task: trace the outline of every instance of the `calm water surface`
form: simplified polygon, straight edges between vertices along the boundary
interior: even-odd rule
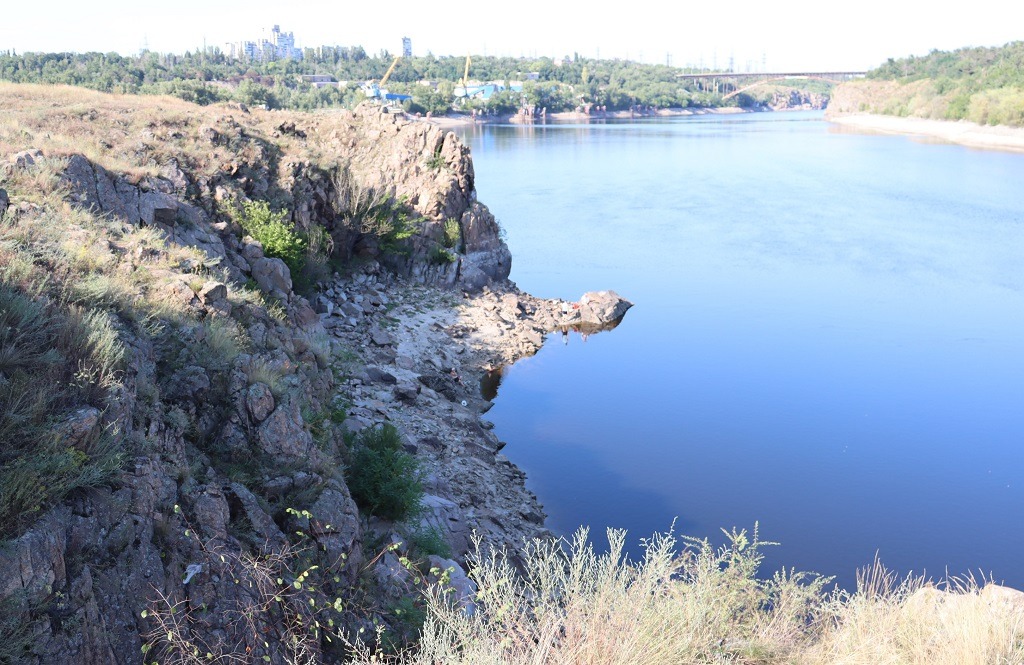
[[[768,571],[784,565],[834,575],[847,587],[877,553],[889,568],[939,575],[979,570],[1024,589],[1024,156],[839,131],[812,113],[699,117],[626,124],[473,127],[464,133],[474,154],[478,192],[503,224],[514,257],[512,279],[534,295],[576,299],[586,290],[612,288],[636,303],[619,328],[589,338],[553,336],[539,354],[508,369],[489,417],[549,514],[549,527],[566,534],[582,524],[628,528],[633,542],[673,523],[683,533],[720,540],[720,527],[760,525],[762,537],[783,543],[768,551]]]

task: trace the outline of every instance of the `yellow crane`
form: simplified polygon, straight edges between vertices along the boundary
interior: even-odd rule
[[[471,62],[471,58],[470,54],[467,54],[462,82],[463,87],[464,89],[468,88],[468,75],[470,67]]]
[[[379,99],[382,95],[381,88],[387,82],[402,56],[396,56],[384,75],[379,82],[368,81],[360,86],[363,88],[367,98]]]
[[[387,81],[390,77],[395,68],[402,56],[396,56],[388,69],[378,84],[377,83],[378,87],[383,86]]]

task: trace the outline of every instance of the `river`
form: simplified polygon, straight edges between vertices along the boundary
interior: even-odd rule
[[[473,150],[478,194],[502,223],[513,255],[512,280],[533,295],[577,299],[587,289],[613,289],[636,304],[617,329],[588,337],[552,335],[540,353],[507,369],[489,418],[549,515],[548,526],[564,535],[584,523],[600,535],[606,526],[627,528],[632,543],[674,524],[677,532],[721,542],[721,528],[760,526],[761,538],[781,543],[766,550],[765,575],[782,566],[832,575],[847,589],[875,556],[898,573],[982,574],[1024,589],[1024,155],[842,131],[814,112],[693,117],[610,124],[471,127],[461,133]]]

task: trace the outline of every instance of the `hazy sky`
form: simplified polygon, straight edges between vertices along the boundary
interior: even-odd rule
[[[817,69],[866,69],[889,58],[968,46],[1000,45],[1024,37],[1024,3],[1017,0],[975,0],[946,12],[938,1],[868,0],[835,3],[801,0],[715,2],[627,3],[569,2],[482,2],[446,3],[399,0],[382,1],[264,0],[176,0],[167,4],[137,0],[4,0],[0,15],[0,51],[92,51],[137,53],[144,44],[154,51],[177,52],[244,39],[257,39],[274,24],[294,33],[298,46],[361,45],[371,54],[383,49],[400,53],[402,35],[411,37],[414,53],[561,56],[577,52],[585,56],[617,57],[662,63],[728,66],[731,57],[737,70],[766,66],[774,70]]]

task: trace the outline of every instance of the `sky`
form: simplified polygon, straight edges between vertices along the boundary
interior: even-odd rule
[[[371,54],[384,50],[400,54],[402,36],[411,37],[414,55],[448,55],[573,56],[631,59],[651,63],[727,68],[731,62],[735,70],[808,71],[864,70],[878,65],[890,58],[969,46],[993,46],[1024,38],[1024,3],[1010,0],[976,0],[951,12],[934,0],[865,0],[841,3],[801,0],[713,2],[630,3],[572,2],[533,3],[495,2],[438,3],[389,0],[381,3],[313,0],[176,0],[172,3],[150,3],[137,0],[5,0],[0,11],[0,51],[95,51],[134,54],[144,47],[156,52],[178,52],[266,36],[274,24],[295,35],[297,46],[361,45]]]

